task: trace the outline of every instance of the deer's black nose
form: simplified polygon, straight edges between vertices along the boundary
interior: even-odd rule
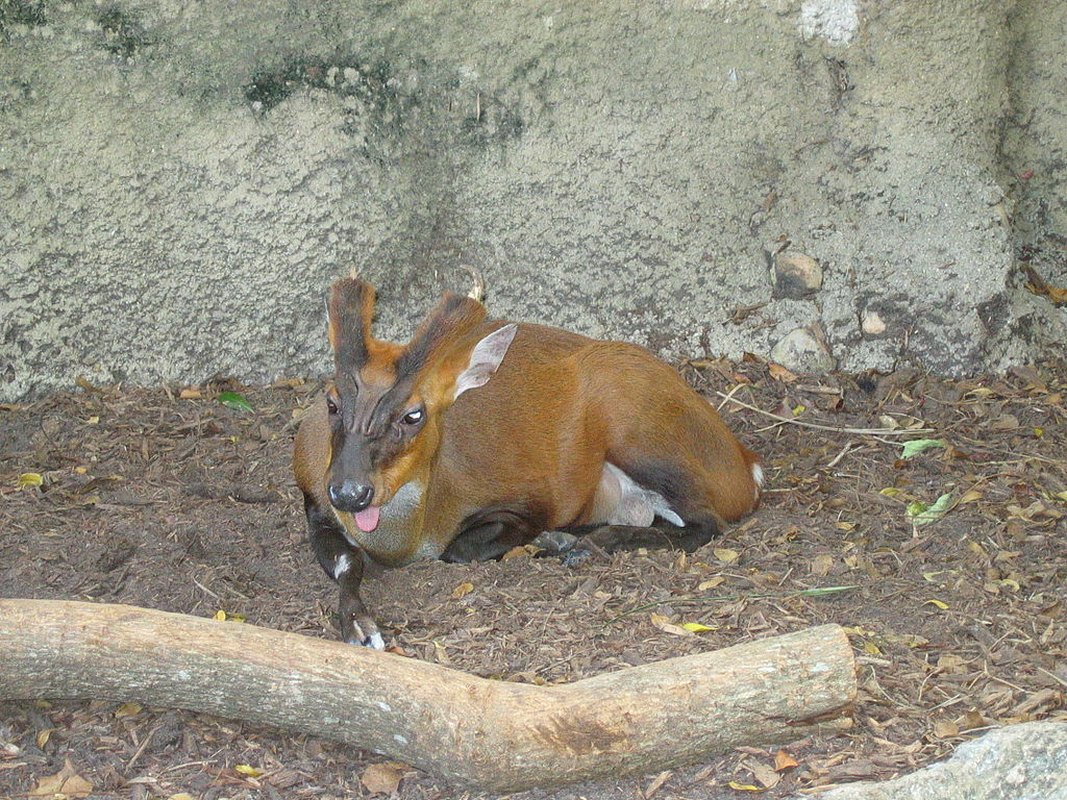
[[[372,486],[359,484],[351,480],[346,480],[340,483],[331,483],[328,487],[328,494],[331,504],[339,510],[354,513],[361,511],[370,505],[375,491]]]

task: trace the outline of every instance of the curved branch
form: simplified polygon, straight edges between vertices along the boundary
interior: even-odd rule
[[[44,698],[134,700],[267,724],[352,743],[482,791],[504,792],[685,765],[745,742],[763,744],[803,737],[823,721],[848,711],[857,690],[852,649],[839,625],[827,625],[719,650],[631,668],[562,685],[543,687],[487,680],[436,665],[363,648],[247,625],[221,624],[213,620],[121,605],[20,599],[0,601],[0,699]]]

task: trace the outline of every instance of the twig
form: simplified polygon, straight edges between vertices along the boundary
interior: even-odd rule
[[[192,579],[195,584],[205,592],[221,602],[222,598],[218,594],[211,590],[206,587],[202,584],[194,577]]]
[[[1037,667],[1038,670],[1044,673],[1052,678],[1057,681],[1064,686],[1067,687],[1067,683],[1064,679],[1048,670],[1041,667]]]
[[[765,411],[757,407],[745,403],[721,392],[716,391],[715,393],[726,400],[747,409],[774,419],[780,424],[791,424],[803,427],[855,435],[888,436],[900,436],[934,432],[932,428],[893,429],[887,428],[857,428],[830,426],[782,417],[774,413]]]
[[[733,395],[740,389],[743,384],[738,383],[725,395],[720,392],[715,392],[724,398],[717,407],[717,410],[721,411],[723,407],[728,401],[735,402],[740,402],[732,400]]]
[[[849,441],[832,460],[825,465],[824,469],[830,469],[837,465],[844,457],[852,451],[853,447],[853,443]]]
[[[125,767],[125,771],[129,772],[132,767],[142,754],[155,734],[164,723],[160,722],[149,731],[132,757]]]

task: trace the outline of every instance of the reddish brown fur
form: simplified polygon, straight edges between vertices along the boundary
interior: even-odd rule
[[[544,530],[586,523],[606,459],[640,482],[641,474],[668,475],[680,492],[670,503],[684,520],[705,516],[732,522],[756,508],[759,494],[751,471],[758,458],[738,442],[711,405],[688,386],[677,372],[637,345],[593,340],[573,333],[534,324],[522,324],[499,369],[485,385],[465,393],[451,406],[451,390],[477,342],[505,323],[484,321],[482,305],[468,299],[451,315],[443,313],[445,301],[416,334],[432,341],[413,381],[412,397],[425,403],[428,419],[405,452],[374,476],[375,493],[385,504],[404,483],[414,479],[426,487],[423,503],[403,546],[391,552],[370,553],[388,563],[400,563],[430,549],[440,555],[467,516],[485,507],[511,504],[530,508]],[[326,494],[330,461],[330,426],[322,400],[307,414],[297,437],[294,465],[298,485],[323,508],[330,509]],[[362,331],[368,357],[359,374],[366,383],[391,382],[406,348],[369,338],[373,291],[364,294]],[[360,537],[349,515],[335,512],[357,541]],[[354,334],[331,325],[331,343]]]

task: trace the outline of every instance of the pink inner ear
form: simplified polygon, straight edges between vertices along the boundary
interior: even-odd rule
[[[500,365],[517,332],[517,324],[511,323],[491,333],[478,342],[473,349],[467,367],[457,378],[454,398],[458,398],[465,391],[485,385]]]

